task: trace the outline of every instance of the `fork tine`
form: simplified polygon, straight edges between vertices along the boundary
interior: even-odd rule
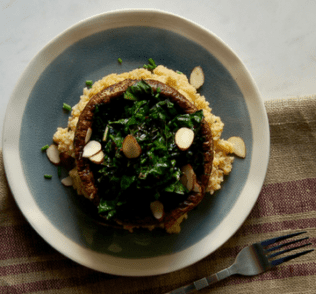
[[[301,232],[291,234],[278,237],[270,239],[260,242],[261,245],[264,246],[264,247],[277,242],[280,241],[296,236],[307,232],[305,231]]]
[[[288,261],[297,257],[304,255],[313,251],[315,250],[313,249],[305,251],[299,253],[288,256],[286,256],[286,257],[271,261],[271,265],[272,267],[283,263],[284,262]]]
[[[304,244],[296,247],[287,249],[279,252],[277,252],[268,256],[268,258],[272,258],[276,256],[280,255],[284,253],[289,252],[293,250],[305,247],[310,245],[313,243],[307,243],[309,244]]]
[[[281,248],[285,246],[289,245],[305,240],[309,238],[310,237],[307,237],[293,241],[283,244],[267,249],[265,250],[268,252],[270,252]]]

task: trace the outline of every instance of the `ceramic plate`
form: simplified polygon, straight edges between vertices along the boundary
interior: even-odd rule
[[[19,208],[36,231],[53,247],[76,262],[96,270],[117,275],[142,276],[168,273],[193,264],[216,250],[238,230],[254,206],[262,186],[267,168],[269,153],[269,133],[268,122],[264,106],[254,82],[244,65],[232,50],[219,38],[201,26],[176,15],[156,10],[122,10],[98,15],[80,22],[56,37],[33,58],[16,85],[8,106],[4,125],[3,144],[4,163],[9,183]],[[71,189],[61,185],[56,169],[48,160],[41,147],[52,142],[52,136],[58,127],[67,127],[68,114],[62,110],[63,102],[74,105],[78,102],[86,80],[98,80],[109,73],[120,73],[144,66],[149,58],[171,69],[180,71],[189,76],[194,66],[201,65],[205,73],[205,83],[200,91],[209,102],[214,114],[220,116],[225,125],[222,137],[239,136],[246,142],[247,154],[245,159],[235,158],[232,173],[226,178],[221,190],[203,200],[203,204],[189,214],[189,218],[183,222],[181,234],[169,235],[162,231],[137,230],[133,235],[126,231],[111,229],[97,223],[86,208],[84,200]],[[44,180],[43,174],[54,174],[51,180]],[[117,58],[124,60],[121,65]]]

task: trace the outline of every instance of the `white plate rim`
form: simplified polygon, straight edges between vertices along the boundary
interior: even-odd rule
[[[52,246],[62,254],[87,267],[106,273],[125,276],[148,276],[169,273],[186,267],[200,260],[215,251],[227,241],[241,226],[257,201],[267,170],[270,147],[269,125],[264,105],[255,82],[242,62],[232,50],[218,37],[203,27],[178,15],[160,10],[144,9],[126,9],[112,11],[96,15],[81,21],[60,34],[51,41],[34,57],[21,76],[15,87],[7,107],[3,131],[3,155],[6,174],[11,190],[20,209],[33,228]],[[247,99],[246,104],[249,110],[250,120],[254,130],[253,134],[252,158],[250,166],[250,173],[238,199],[228,214],[212,233],[196,244],[180,252],[171,255],[141,259],[134,259],[120,258],[105,254],[101,254],[80,246],[65,236],[53,226],[40,209],[34,200],[26,182],[19,154],[19,135],[21,127],[22,117],[27,101],[21,97],[28,97],[36,80],[52,60],[60,54],[61,42],[65,41],[68,36],[84,26],[87,31],[73,39],[63,44],[64,50],[78,40],[91,34],[91,27],[96,22],[101,20],[109,22],[122,15],[130,17],[142,15],[146,25],[157,27],[157,23],[152,21],[154,16],[158,19],[171,19],[174,24],[174,31],[196,42],[205,48],[212,48],[212,53],[228,70]],[[185,34],[176,27],[176,23],[180,23],[188,28]],[[205,38],[198,38],[191,34],[197,30]],[[53,53],[49,60],[45,60],[44,56],[49,52]],[[161,28],[166,28],[166,23],[157,21]],[[31,70],[40,63],[41,67],[35,72]],[[125,26],[114,23],[110,23],[115,27]],[[140,25],[139,21],[135,21],[132,25]],[[20,103],[19,112],[15,106]],[[228,226],[230,230],[222,230]],[[216,242],[212,239],[216,235]],[[258,113],[254,114],[254,108]],[[100,26],[99,31],[104,29]],[[92,33],[97,33],[95,29]]]

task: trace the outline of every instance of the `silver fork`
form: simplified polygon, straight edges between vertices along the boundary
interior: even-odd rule
[[[196,281],[191,284],[185,286],[164,294],[185,294],[197,291],[232,275],[238,274],[248,276],[257,275],[266,271],[277,265],[313,251],[314,249],[304,251],[277,259],[272,259],[281,254],[300,248],[310,245],[312,244],[310,243],[286,249],[285,250],[270,254],[271,252],[286,246],[308,239],[308,237],[275,246],[269,249],[268,246],[277,242],[302,234],[307,232],[299,232],[270,239],[257,243],[251,245],[241,250],[237,256],[233,265],[217,273]]]

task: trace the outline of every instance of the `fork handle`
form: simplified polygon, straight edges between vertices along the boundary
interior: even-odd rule
[[[164,294],[185,294],[190,293],[201,290],[202,289],[210,285],[228,277],[236,273],[234,272],[233,272],[231,267],[230,267],[219,272],[203,278],[194,282],[191,284],[182,287],[172,291]]]

